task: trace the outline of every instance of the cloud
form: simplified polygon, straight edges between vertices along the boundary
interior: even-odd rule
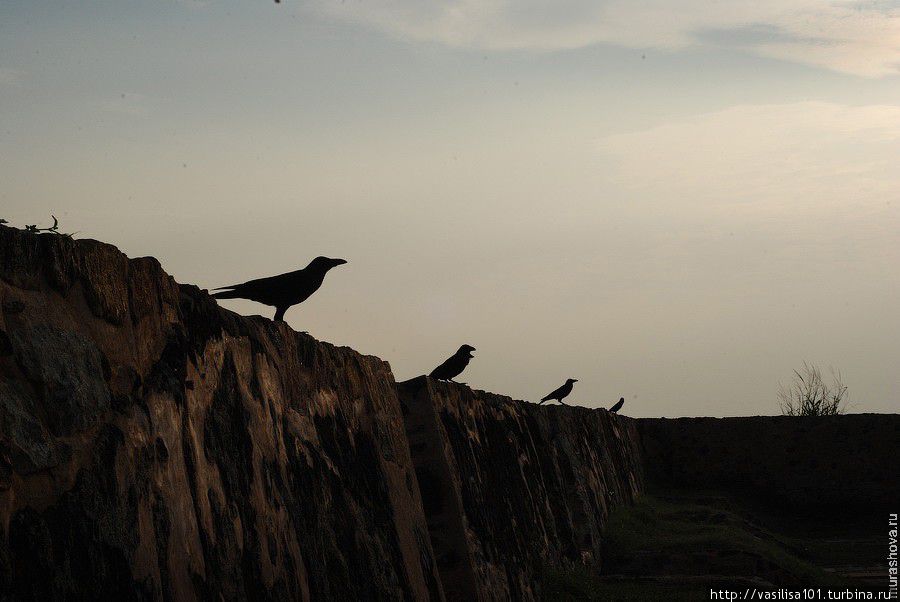
[[[212,3],[213,0],[176,0],[177,4],[178,3],[193,9],[197,9],[204,8]]]
[[[22,86],[22,79],[24,74],[22,71],[10,68],[0,67],[0,87],[17,88]]]
[[[442,1],[362,0],[342,3],[331,0],[313,0],[312,9],[332,16],[364,24],[405,39],[443,43],[454,47],[505,50],[553,50],[578,48],[598,44],[610,44],[636,48],[674,49],[725,42],[765,56],[812,65],[867,77],[883,76],[900,72],[900,7],[895,2],[798,0],[722,0],[718,2],[703,0],[633,2],[629,0],[446,0]]]
[[[900,106],[886,105],[852,106],[820,102],[804,102],[787,104],[738,106],[640,132],[610,136],[597,142],[611,183],[619,187],[635,205],[635,210],[652,210],[680,220],[720,223],[758,224],[768,228],[810,226],[827,222],[839,229],[843,223],[859,220],[874,224],[872,216],[889,214],[896,220],[900,204],[900,173],[896,169],[896,157],[900,155]]]

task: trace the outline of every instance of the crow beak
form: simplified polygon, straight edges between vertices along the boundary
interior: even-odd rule
[[[334,259],[332,260],[335,266],[344,264],[348,263],[346,260],[342,259]]]

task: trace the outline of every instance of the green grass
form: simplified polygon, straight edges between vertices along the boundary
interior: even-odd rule
[[[607,563],[616,565],[643,551],[667,553],[739,551],[758,556],[794,577],[804,585],[836,588],[846,586],[846,581],[825,571],[798,555],[802,549],[799,539],[782,537],[717,504],[695,503],[688,501],[668,501],[646,496],[634,506],[619,509],[610,516],[605,543]]]
[[[551,602],[628,602],[632,601],[639,602],[651,600],[691,601],[710,600],[707,588],[697,588],[693,591],[685,591],[685,587],[655,583],[605,581],[585,566],[577,566],[569,569],[550,569],[545,572],[542,583],[542,599]]]
[[[559,568],[547,571],[542,581],[543,599],[556,601],[633,600],[709,600],[709,589],[741,585],[741,589],[764,578],[774,587],[814,587],[834,590],[858,586],[839,576],[825,571],[819,566],[835,566],[855,558],[841,547],[826,543],[818,532],[804,538],[801,529],[786,536],[762,526],[755,514],[723,497],[672,498],[645,496],[635,505],[618,509],[611,514],[605,535],[602,574],[589,567]],[[658,568],[659,561],[675,560],[673,572]],[[697,562],[701,570],[691,573],[691,562]],[[762,566],[764,574],[756,575],[755,566]],[[737,557],[736,564],[730,564],[728,559]]]

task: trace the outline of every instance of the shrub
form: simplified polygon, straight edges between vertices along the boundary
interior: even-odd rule
[[[825,381],[820,370],[817,366],[804,362],[801,370],[794,370],[794,378],[789,386],[779,385],[778,395],[783,415],[796,416],[818,416],[842,414],[845,410],[846,396],[848,388],[843,384],[840,372],[831,369],[832,379],[830,384]]]

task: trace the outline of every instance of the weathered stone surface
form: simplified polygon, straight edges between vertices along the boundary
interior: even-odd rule
[[[130,260],[109,245],[0,228],[0,592],[0,599],[219,600],[443,600],[391,370],[382,360],[323,343],[261,318],[243,318],[221,309],[197,287],[178,286],[153,259]]]
[[[48,427],[55,435],[70,435],[93,425],[110,407],[109,390],[105,382],[105,359],[92,341],[82,335],[55,328],[44,323],[24,323],[12,331],[11,350],[24,377],[36,390],[37,397],[42,400],[41,407],[45,413]]]
[[[858,414],[821,417],[759,416],[753,417],[715,418],[641,419],[636,421],[641,435],[646,477],[649,485],[667,489],[674,488],[728,490],[763,501],[789,505],[805,512],[830,512],[836,509],[842,514],[858,508],[873,513],[895,509],[900,496],[900,470],[896,461],[900,450],[900,414]]]
[[[420,380],[429,402],[403,418],[396,385],[386,362],[317,341],[262,318],[242,318],[222,309],[197,287],[177,285],[153,259],[129,260],[108,245],[0,228],[0,599],[216,599],[443,600],[446,587],[452,600],[535,598],[544,564],[598,559],[604,518],[612,504],[630,501],[640,486],[630,422],[599,411],[537,407],[465,388]],[[424,438],[414,433],[413,413],[428,423]],[[440,454],[424,462],[421,451],[430,446]],[[407,432],[418,450],[415,474]],[[431,541],[443,551],[439,573]],[[426,494],[427,524],[419,490]]]
[[[574,562],[599,562],[602,545],[602,533],[608,513],[615,505],[631,502],[641,489],[642,477],[637,434],[633,420],[600,410],[555,406],[545,407],[422,377],[398,384],[411,449],[434,548],[448,598],[460,600],[529,600],[538,598],[541,574],[547,567]]]
[[[0,382],[0,433],[4,433],[0,445],[0,454],[19,474],[29,474],[55,466],[68,457],[68,446],[54,438],[39,420],[39,404],[18,382]],[[0,489],[4,487],[0,480]]]

